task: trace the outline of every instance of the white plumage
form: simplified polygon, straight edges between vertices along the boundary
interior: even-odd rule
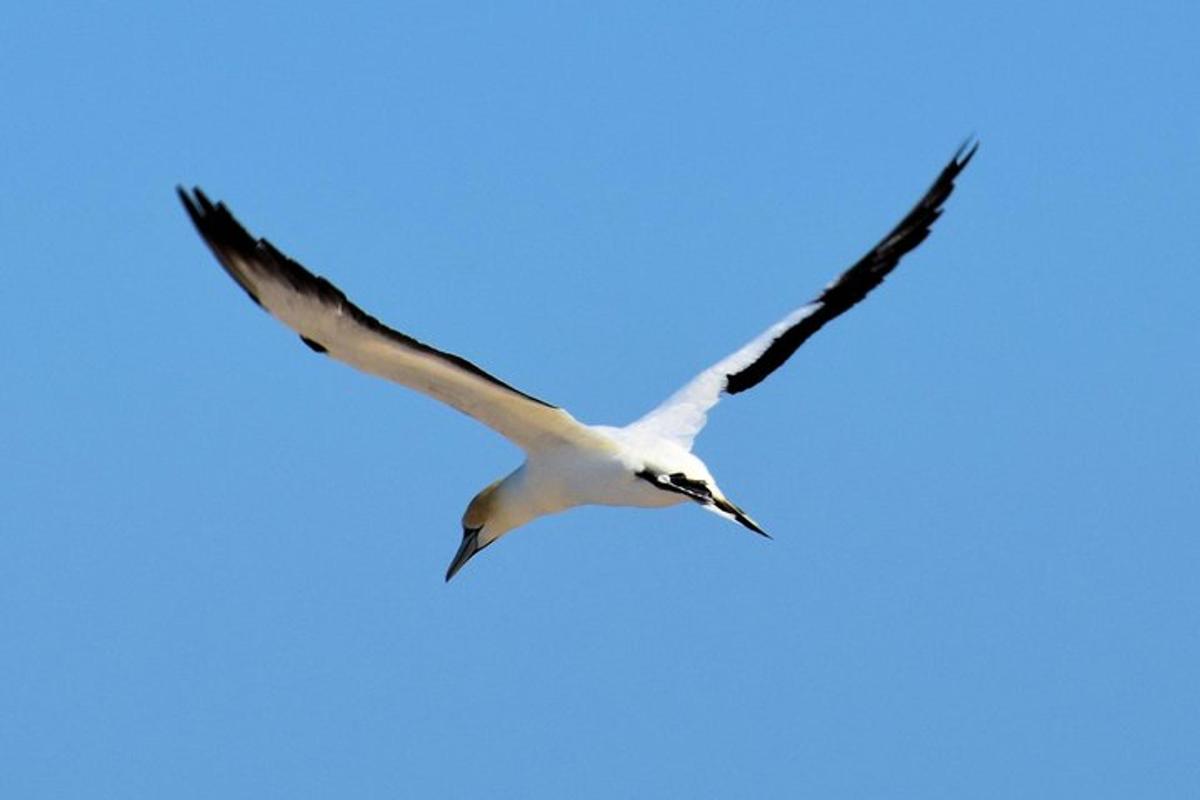
[[[224,268],[255,302],[298,334],[309,347],[365,371],[423,392],[482,422],[521,447],[527,460],[511,474],[485,488],[471,501],[463,517],[463,539],[445,577],[448,581],[473,555],[509,531],[536,518],[585,504],[663,508],[689,500],[765,536],[765,532],[724,495],[704,463],[690,451],[711,409],[723,394],[735,394],[754,386],[782,364],[813,332],[864,298],[928,234],[955,182],[978,148],[963,146],[908,215],[873,249],[826,288],[819,297],[784,318],[737,351],[708,368],[647,415],[624,428],[580,424],[569,413],[510,386],[461,357],[432,348],[379,322],[349,301],[340,290],[281,253],[266,240],[252,238],[222,203],[214,204],[198,189],[178,193],[191,219]]]

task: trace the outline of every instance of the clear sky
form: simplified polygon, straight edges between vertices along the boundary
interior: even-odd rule
[[[1200,791],[1200,269],[1195,242],[1200,209],[1200,14],[1195,3],[811,4],[274,4],[9,4],[0,31],[0,271],[0,473],[0,795],[6,798],[589,797],[1196,797]],[[443,584],[467,501],[521,456],[493,432],[421,396],[317,357],[244,298],[203,247],[172,194],[176,183],[196,184],[392,326],[454,351],[589,422],[624,424],[817,291],[896,223],[970,133],[983,143],[930,239],[865,303],[824,329],[765,384],[718,407],[697,446],[726,490],[776,537],[770,543],[699,509],[582,509],[538,521],[504,539]]]

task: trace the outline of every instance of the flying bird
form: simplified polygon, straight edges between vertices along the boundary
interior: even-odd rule
[[[587,504],[657,508],[692,502],[769,539],[768,534],[723,492],[704,463],[692,452],[694,440],[722,394],[736,395],[757,385],[783,364],[817,330],[862,300],[928,235],[958,177],[979,147],[968,142],[960,148],[913,209],[872,249],[809,302],[697,376],[645,416],[623,427],[582,424],[565,410],[514,387],[458,355],[444,352],[386,325],[356,306],[334,285],[283,254],[267,240],[251,236],[222,203],[213,204],[200,189],[176,189],[188,216],[223,268],[257,304],[297,334],[307,347],[371,374],[391,380],[440,400],[498,432],[523,450],[527,458],[516,470],[487,486],[471,500],[462,518],[462,539],[445,575],[448,582],[472,557],[510,531],[542,516]]]

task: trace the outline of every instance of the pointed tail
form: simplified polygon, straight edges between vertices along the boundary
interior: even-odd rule
[[[737,522],[752,531],[768,539],[774,538],[767,533],[751,518],[740,508],[726,498],[713,496],[713,508],[719,512]]]

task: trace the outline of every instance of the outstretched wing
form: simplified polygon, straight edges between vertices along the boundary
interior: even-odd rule
[[[896,267],[902,257],[917,246],[927,237],[934,222],[941,214],[942,206],[953,190],[955,180],[976,153],[978,143],[962,146],[918,203],[891,232],[860,260],[831,283],[815,300],[793,312],[737,351],[698,375],[661,405],[630,426],[670,438],[688,449],[706,421],[707,413],[718,401],[722,393],[736,394],[755,386],[783,364],[807,339],[824,325],[858,303]]]
[[[463,358],[436,349],[387,326],[358,308],[335,286],[284,255],[265,239],[255,239],[239,224],[222,202],[214,205],[197,187],[190,193],[180,188],[177,192],[191,220],[225,270],[259,306],[297,333],[307,346],[368,373],[391,380],[431,396],[484,423],[527,451],[564,440],[574,442],[591,434],[567,412],[512,387]]]

